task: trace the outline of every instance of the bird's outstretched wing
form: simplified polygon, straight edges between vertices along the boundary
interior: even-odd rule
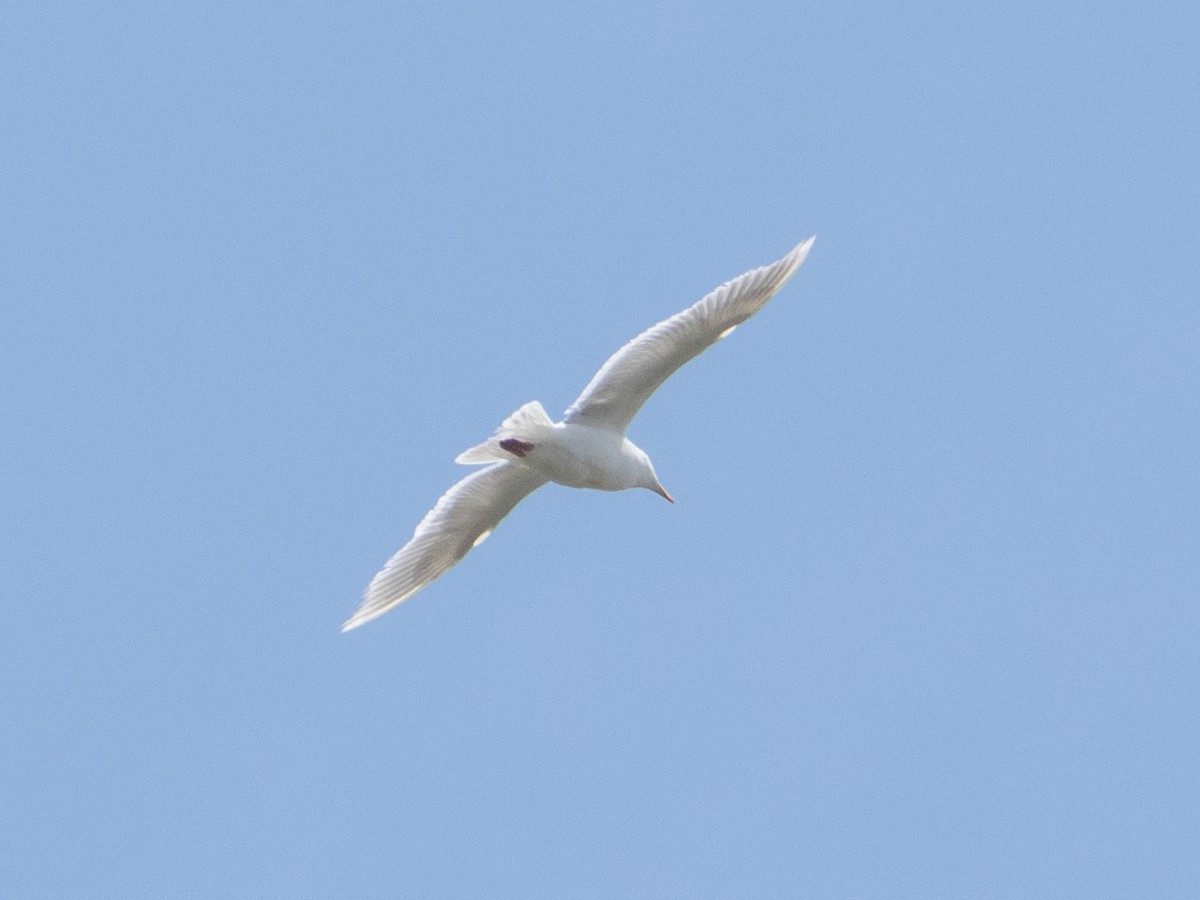
[[[815,238],[809,238],[777,262],[748,272],[722,285],[689,308],[650,328],[625,345],[609,358],[566,412],[564,422],[598,426],[624,432],[645,401],[675,371],[757,312],[788,280],[803,262]]]
[[[373,578],[358,609],[342,626],[343,633],[380,616],[449,570],[475,546],[488,536],[496,526],[520,501],[548,481],[539,472],[521,463],[499,462],[473,473],[460,481],[444,494],[416,528],[412,537]]]

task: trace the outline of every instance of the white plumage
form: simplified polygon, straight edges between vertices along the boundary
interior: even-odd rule
[[[751,271],[724,284],[688,308],[645,331],[611,355],[567,411],[562,421],[555,424],[535,400],[509,416],[489,440],[459,455],[457,462],[488,466],[464,478],[443,495],[417,527],[412,537],[371,581],[361,605],[341,628],[348,631],[387,612],[447,571],[493,531],[497,524],[526,496],[550,480],[569,486],[611,490],[645,487],[670,500],[646,454],[624,436],[628,425],[646,400],[675,371],[756,313],[787,282],[804,260],[815,238],[809,238],[775,263]]]

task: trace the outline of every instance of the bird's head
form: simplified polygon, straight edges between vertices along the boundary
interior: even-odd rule
[[[653,466],[647,454],[635,445],[630,444],[638,469],[636,486],[647,488],[673,503],[675,502],[673,498],[660,483]]]

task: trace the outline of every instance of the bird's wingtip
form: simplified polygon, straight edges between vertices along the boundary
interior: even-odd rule
[[[340,626],[340,633],[346,633],[357,628],[381,615],[383,611],[379,610],[372,610],[366,611],[360,608]]]

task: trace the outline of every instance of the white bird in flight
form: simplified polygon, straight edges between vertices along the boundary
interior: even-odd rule
[[[458,455],[456,463],[485,466],[452,486],[417,526],[412,537],[371,580],[360,606],[341,628],[345,632],[380,616],[445,573],[492,533],[499,522],[525,497],[549,481],[573,487],[613,491],[643,487],[675,502],[659,481],[648,455],[624,436],[629,424],[646,400],[673,372],[758,312],[801,266],[815,238],[808,238],[776,263],[757,268],[721,285],[692,306],[645,331],[611,355],[558,423],[553,422],[538,401],[529,402],[508,417],[489,440]]]

